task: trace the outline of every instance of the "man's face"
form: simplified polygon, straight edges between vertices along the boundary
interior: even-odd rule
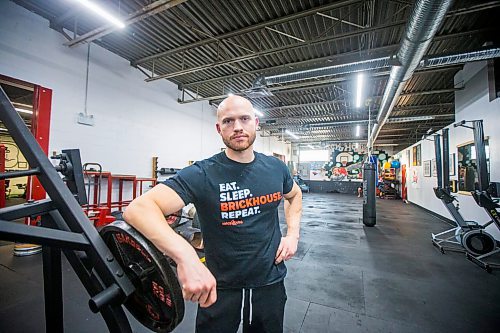
[[[255,117],[252,105],[249,101],[241,97],[234,96],[236,98],[229,98],[222,103],[218,113],[217,130],[221,136],[225,145],[230,149],[237,151],[243,151],[252,146],[256,138],[256,128],[258,124],[258,118]]]

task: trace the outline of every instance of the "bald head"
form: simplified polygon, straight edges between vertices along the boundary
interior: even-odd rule
[[[232,95],[223,100],[219,105],[217,111],[217,118],[219,122],[222,116],[225,112],[235,110],[250,111],[254,114],[252,103],[247,99],[243,97],[236,95]]]

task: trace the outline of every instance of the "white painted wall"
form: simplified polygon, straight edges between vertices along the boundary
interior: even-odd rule
[[[83,162],[100,162],[105,169],[117,174],[133,174],[143,177],[151,177],[152,156],[159,156],[159,167],[185,167],[190,160],[198,160],[219,152],[223,144],[215,129],[215,110],[205,102],[182,104],[177,103],[177,86],[165,80],[146,83],[143,74],[129,65],[128,61],[94,44],[91,47],[90,58],[87,112],[95,116],[95,127],[81,125],[76,122],[77,113],[84,111],[87,45],[74,48],[63,47],[64,37],[50,28],[47,20],[9,1],[0,1],[0,74],[41,85],[53,90],[51,129],[49,151],[67,148],[80,148]],[[278,153],[285,154],[288,161],[290,154],[289,147],[273,138],[262,138],[258,136],[255,146],[256,150],[266,154]]]
[[[470,120],[483,119],[485,136],[489,136],[490,152],[490,181],[500,182],[500,132],[499,128],[500,118],[500,98],[490,102],[488,92],[487,69],[485,61],[466,65],[455,77],[455,86],[465,85],[465,89],[455,92],[456,122],[463,120]],[[423,167],[414,167],[410,166],[408,174],[408,200],[448,218],[452,219],[441,201],[434,196],[432,188],[438,185],[435,177],[423,177]],[[474,220],[484,225],[489,219],[483,208],[479,208],[471,196],[458,193],[457,197],[460,203],[460,211],[466,220]],[[450,153],[457,153],[457,145],[473,140],[473,131],[462,127],[456,128],[450,125]],[[422,161],[435,158],[433,141],[421,141],[422,149]],[[500,240],[500,231],[492,224],[486,230]],[[412,185],[411,178],[414,172],[419,172],[419,183],[416,187]],[[406,159],[408,149],[411,153],[411,147],[401,152],[401,163],[409,165]],[[457,173],[450,179],[458,179]],[[456,171],[459,166],[455,165]]]

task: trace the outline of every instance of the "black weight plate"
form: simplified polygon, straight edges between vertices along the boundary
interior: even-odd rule
[[[124,304],[134,317],[145,326],[156,332],[170,332],[182,321],[184,314],[184,302],[181,289],[176,275],[169,264],[168,259],[149,241],[130,225],[123,221],[118,220],[103,227],[99,232],[114,256],[136,288],[135,292],[127,298]]]

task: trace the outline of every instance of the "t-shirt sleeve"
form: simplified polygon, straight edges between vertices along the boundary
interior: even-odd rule
[[[288,193],[292,190],[293,186],[294,183],[287,165],[280,161],[281,167],[282,165],[284,175],[283,178],[284,179],[283,184],[283,194],[287,194]]]
[[[164,181],[163,184],[169,187],[173,190],[179,195],[186,205],[190,203],[197,203],[197,193],[200,193],[203,188],[204,176],[203,170],[198,163],[196,163],[183,169],[178,172],[172,177]]]

